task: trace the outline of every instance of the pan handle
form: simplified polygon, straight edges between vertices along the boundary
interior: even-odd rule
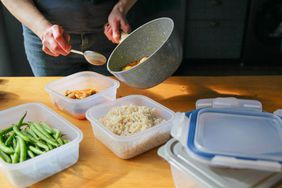
[[[122,31],[121,30],[120,42],[118,43],[120,43],[124,40],[130,35],[126,33]],[[106,23],[104,26],[104,30],[105,30],[109,27],[110,27],[109,23]]]
[[[124,32],[121,32],[120,42],[119,43],[123,42],[123,41],[130,35]]]

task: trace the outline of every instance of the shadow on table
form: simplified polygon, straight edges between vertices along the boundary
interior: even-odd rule
[[[20,97],[18,96],[20,95],[18,95],[14,93],[3,91],[1,89],[1,85],[5,85],[8,81],[7,79],[0,79],[0,103],[8,102],[12,100],[14,100]]]
[[[195,104],[198,99],[210,98],[225,97],[233,97],[247,99],[252,99],[259,100],[260,98],[256,94],[252,93],[240,88],[235,88],[227,87],[225,86],[221,87],[217,85],[205,85],[197,84],[196,82],[188,85],[187,84],[186,82],[181,83],[181,81],[176,84],[179,85],[177,94],[171,96],[165,97],[162,93],[158,93],[153,90],[146,90],[146,92],[142,91],[141,90],[141,94],[145,94],[149,97],[160,102],[164,105],[172,109],[177,111],[181,111],[195,108]],[[169,88],[170,83],[167,83],[167,87],[169,90],[170,86]],[[173,84],[172,82],[171,85]]]
[[[17,94],[9,92],[0,91],[0,104],[2,103],[6,103],[8,102],[16,99],[20,97],[17,95]]]
[[[4,79],[0,79],[0,85],[4,84],[8,82],[8,80]]]
[[[198,99],[208,98],[227,97],[232,97],[250,99],[257,99],[257,96],[251,94],[241,93],[231,93],[233,92],[227,93],[220,93],[207,87],[200,87],[202,88],[196,87],[198,88],[189,88],[190,93],[183,95],[179,95],[168,98],[167,97],[166,101],[174,102],[172,101],[191,101],[195,103]]]
[[[195,104],[198,99],[210,98],[223,97],[234,97],[242,99],[251,99],[260,101],[263,105],[263,107],[269,111],[273,111],[277,109],[282,107],[282,103],[280,100],[273,98],[268,98],[264,95],[260,95],[261,91],[258,84],[253,81],[248,83],[243,79],[238,79],[238,80],[228,77],[214,80],[213,78],[184,79],[180,79],[176,78],[168,79],[168,80],[159,85],[149,89],[137,89],[128,87],[123,84],[120,87],[124,89],[118,92],[118,97],[123,97],[128,95],[137,94],[144,95],[158,102],[175,111],[189,111],[195,109]]]
[[[68,168],[54,176],[50,177],[53,179],[48,178],[38,183],[34,187],[72,187],[76,188],[83,187],[107,187],[116,182],[127,174],[127,172],[120,172],[115,174],[111,172],[104,171],[100,173],[96,166],[90,164],[86,164],[82,162],[78,161],[78,163],[77,163],[69,168]],[[71,181],[74,183],[67,183]]]

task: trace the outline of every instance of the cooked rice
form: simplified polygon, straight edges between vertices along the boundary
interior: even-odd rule
[[[162,122],[164,120],[163,119],[156,115],[156,109],[145,106],[139,106],[131,104],[127,105],[115,107],[110,110],[106,115],[100,119],[100,122],[111,131],[116,134],[119,135],[124,136],[131,135],[135,133],[139,132],[152,127]]]

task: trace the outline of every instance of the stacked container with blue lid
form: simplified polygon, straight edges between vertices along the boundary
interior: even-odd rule
[[[282,178],[281,174],[273,173],[282,171],[282,121],[279,110],[274,113],[263,112],[261,102],[253,100],[245,100],[233,98],[217,98],[213,99],[202,99],[197,101],[196,106],[196,110],[186,113],[176,113],[174,120],[174,124],[171,133],[174,138],[159,150],[159,154],[173,165],[187,170],[187,164],[189,168],[193,166],[201,172],[197,173],[195,170],[191,170],[189,175],[193,174],[194,177],[207,180],[207,178],[214,182],[211,187],[224,187],[231,183],[224,180],[220,181],[216,178],[219,170],[221,174],[231,169],[226,168],[245,169],[243,170],[236,170],[232,175],[233,179],[246,173],[255,178],[250,181],[245,181],[244,186],[240,184],[242,177],[238,179],[237,185],[233,183],[234,187],[255,187],[260,181],[275,180],[270,182],[274,183]],[[183,148],[180,153],[180,149],[172,151],[173,149],[172,145]],[[190,165],[184,162],[190,161]],[[264,188],[270,186],[260,186]],[[215,170],[206,170],[208,169],[217,169]],[[263,174],[267,176],[259,176]]]

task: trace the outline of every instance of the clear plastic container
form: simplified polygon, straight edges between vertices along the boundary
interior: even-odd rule
[[[113,79],[94,72],[88,71],[80,72],[63,78],[59,79],[48,84],[45,88],[49,95],[53,104],[59,109],[68,113],[78,119],[85,119],[85,112],[91,107],[102,103],[106,103],[112,101],[116,99],[116,93],[119,86],[119,82]],[[71,99],[63,95],[66,90],[76,90],[85,89],[87,88],[95,88],[97,91],[97,93],[93,95],[83,99]]]
[[[282,172],[282,122],[281,118],[278,114],[277,110],[275,114],[262,112],[262,107],[258,101],[250,100],[244,100],[232,98],[217,98],[209,100],[199,100],[197,103],[197,110],[184,114],[176,113],[173,123],[174,125],[171,132],[173,137],[180,141],[186,149],[188,154],[196,160],[209,165],[220,167],[252,169],[277,172]],[[202,101],[204,105],[199,105]]]
[[[50,176],[63,170],[71,166],[76,163],[79,157],[79,144],[82,140],[83,136],[82,132],[77,128],[44,105],[39,103],[28,103],[23,105],[17,106],[6,110],[0,111],[0,117],[1,121],[0,126],[0,130],[9,127],[13,123],[18,122],[21,116],[27,111],[27,115],[24,121],[43,121],[47,123],[52,127],[56,128],[66,135],[66,138],[70,140],[70,142],[64,145],[38,156],[32,159],[16,164],[11,164],[7,163],[0,159],[0,169],[3,173],[9,180],[12,184],[18,187],[26,187],[31,185]]]
[[[165,107],[158,103],[144,96],[138,95],[131,95],[118,99],[115,101],[108,104],[103,104],[92,108],[87,111],[86,116],[91,123],[94,133],[95,137],[103,143],[113,152],[119,157],[123,159],[128,159],[138,155],[144,152],[162,144],[167,141],[170,137],[170,132],[172,124],[172,120],[174,115],[174,112]],[[102,117],[105,116],[110,109],[117,106],[128,105],[130,104],[141,105],[151,107],[156,109],[158,115],[165,120],[161,123],[153,127],[129,136],[120,136],[113,133],[101,124],[98,120]]]
[[[206,164],[199,162],[186,153],[186,150],[178,140],[172,139],[163,146],[158,150],[158,154],[163,158],[170,164],[171,170],[173,177],[174,183],[176,188],[242,188],[267,188],[271,187],[277,183],[282,179],[282,173],[276,173],[244,169],[244,170],[221,168],[212,167]]]

